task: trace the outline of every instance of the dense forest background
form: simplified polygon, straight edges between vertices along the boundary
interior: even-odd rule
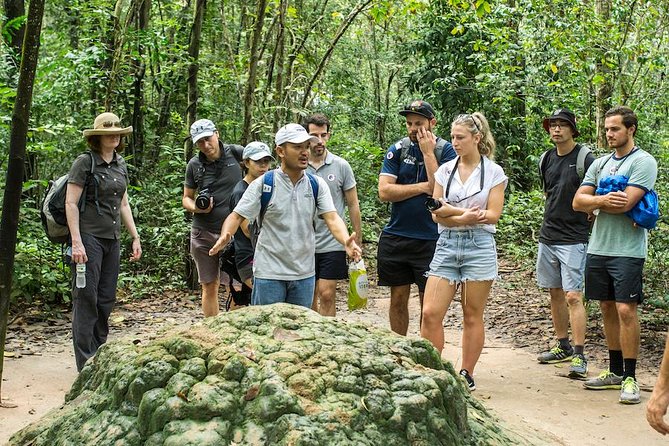
[[[576,112],[582,141],[591,145],[601,154],[606,153],[602,115],[611,105],[624,104],[634,108],[641,119],[636,143],[657,157],[661,172],[657,185],[664,210],[669,192],[665,179],[669,157],[669,88],[668,1],[552,0],[255,0],[185,0],[178,2],[163,0],[54,0],[46,3],[29,132],[12,297],[14,302],[43,305],[47,309],[69,300],[68,276],[60,247],[49,243],[41,228],[38,209],[48,182],[66,172],[75,156],[86,148],[80,131],[91,126],[94,116],[108,109],[136,130],[127,143],[125,155],[132,172],[131,202],[142,239],[144,256],[139,264],[123,264],[120,286],[135,298],[188,284],[190,269],[185,246],[190,225],[180,205],[186,160],[194,153],[187,134],[190,122],[205,117],[217,123],[223,142],[244,144],[255,139],[271,143],[277,127],[317,110],[328,114],[333,122],[330,150],[348,159],[356,172],[366,241],[375,242],[388,214],[387,206],[377,201],[377,177],[386,148],[406,133],[397,111],[414,97],[431,101],[438,113],[438,133],[448,139],[451,118],[460,113],[480,110],[487,115],[498,144],[496,158],[510,178],[504,214],[498,228],[498,244],[503,255],[531,262],[543,208],[536,167],[539,154],[551,145],[540,121],[554,109],[565,105]],[[4,188],[9,152],[9,140],[27,5],[23,0],[4,0],[0,76],[0,187]],[[646,275],[651,305],[666,307],[669,303],[669,232],[664,219],[653,233]],[[370,243],[367,254],[374,255],[375,247]]]

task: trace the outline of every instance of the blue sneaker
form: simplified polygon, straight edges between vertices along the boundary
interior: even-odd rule
[[[571,378],[587,378],[588,367],[587,366],[587,361],[582,353],[573,355],[569,369],[569,374],[567,375]]]

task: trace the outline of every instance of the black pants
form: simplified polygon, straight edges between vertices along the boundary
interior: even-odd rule
[[[75,284],[76,270],[74,263],[72,267],[72,299],[73,305],[72,336],[77,369],[81,371],[86,361],[95,354],[98,348],[106,342],[109,330],[108,320],[116,299],[116,291],[120,262],[120,244],[118,240],[98,238],[87,234],[82,234],[82,239],[88,259],[86,266],[86,286],[78,289]]]

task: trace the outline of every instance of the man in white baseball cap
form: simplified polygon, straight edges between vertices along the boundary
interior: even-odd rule
[[[190,135],[199,152],[189,161],[186,171],[182,201],[183,208],[193,213],[190,241],[190,252],[197,268],[198,278],[202,288],[202,305],[204,316],[215,316],[219,310],[218,292],[220,283],[220,272],[219,257],[210,257],[208,252],[218,238],[221,225],[230,212],[229,201],[235,185],[243,178],[240,166],[242,150],[242,146],[231,144],[223,144],[219,139],[219,134],[213,122],[208,119],[199,119],[190,126]]]
[[[269,201],[262,216],[262,229],[259,233],[254,257],[252,305],[263,305],[281,302],[290,303],[310,308],[312,304],[315,281],[315,231],[313,222],[316,215],[323,219],[334,236],[345,248],[348,255],[358,260],[361,256],[361,250],[355,241],[355,233],[349,235],[346,225],[336,211],[328,186],[322,178],[305,173],[309,162],[310,141],[315,140],[300,124],[288,124],[277,131],[275,137],[276,151],[281,163],[280,167],[265,174],[251,183],[234,210],[224,222],[220,237],[209,253],[214,256],[227,245],[243,220],[254,220],[261,215],[261,197],[269,191]]]

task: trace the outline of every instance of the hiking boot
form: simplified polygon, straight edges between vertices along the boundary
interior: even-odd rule
[[[621,387],[621,391],[620,395],[619,402],[623,404],[636,404],[640,403],[640,389],[634,377],[627,377],[622,383]]]
[[[567,350],[562,349],[559,344],[558,344],[549,351],[541,354],[537,357],[538,361],[543,364],[548,364],[568,361],[572,360],[573,350],[571,347]]]
[[[583,354],[575,354],[572,358],[571,363],[569,368],[569,372],[568,376],[571,378],[587,378],[587,370],[588,372],[587,361]]]
[[[590,379],[584,382],[583,385],[586,389],[594,390],[617,389],[621,389],[622,377],[617,375],[613,373],[608,370],[604,370],[595,378]]]
[[[475,382],[474,381],[467,370],[463,369],[458,373],[470,391],[474,391],[476,388]]]

